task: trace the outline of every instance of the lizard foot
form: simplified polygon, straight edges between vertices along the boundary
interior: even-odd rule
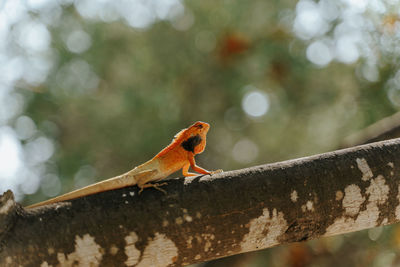
[[[211,171],[210,173],[211,175],[214,174],[221,173],[224,171],[221,169],[217,169],[219,170]]]
[[[140,188],[139,194],[141,194],[141,193],[144,189],[145,188],[153,187],[154,188],[164,193],[164,194],[168,194],[167,193],[164,189],[159,188],[160,186],[167,185],[167,182],[162,182],[164,183],[152,183],[146,184],[139,186]]]

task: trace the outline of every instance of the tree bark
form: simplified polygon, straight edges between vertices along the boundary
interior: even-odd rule
[[[153,189],[147,189],[139,196],[137,187],[130,187],[106,192],[70,201],[27,210],[15,203],[11,192],[6,192],[0,199],[0,266],[88,266],[179,266],[266,248],[280,244],[307,240],[350,232],[394,223],[400,221],[400,138],[313,156],[213,175],[170,180],[165,188],[167,195]]]

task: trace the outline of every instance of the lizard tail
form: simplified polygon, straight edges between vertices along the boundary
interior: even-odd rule
[[[34,208],[40,206],[54,203],[73,199],[106,191],[125,187],[137,184],[136,178],[137,174],[133,174],[129,172],[128,173],[108,179],[73,191],[51,199],[31,205],[26,207],[28,209]]]

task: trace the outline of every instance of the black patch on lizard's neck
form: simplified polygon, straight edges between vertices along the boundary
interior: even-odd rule
[[[202,139],[199,135],[198,135],[191,137],[186,140],[183,142],[182,142],[181,146],[186,150],[194,153],[194,148],[201,143]]]

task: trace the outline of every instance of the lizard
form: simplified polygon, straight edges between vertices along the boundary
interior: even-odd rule
[[[171,143],[150,160],[121,175],[105,180],[87,186],[48,200],[25,207],[29,209],[40,206],[82,197],[102,192],[121,188],[136,185],[140,188],[139,194],[146,188],[152,187],[166,193],[160,186],[168,184],[166,182],[162,183],[149,183],[159,181],[166,178],[171,174],[181,169],[183,176],[187,177],[192,176],[196,176],[200,174],[209,175],[221,172],[223,170],[209,171],[196,165],[194,156],[203,152],[206,146],[206,136],[210,127],[209,123],[198,121],[189,127],[182,130],[174,137]],[[188,172],[190,167],[197,173]]]

